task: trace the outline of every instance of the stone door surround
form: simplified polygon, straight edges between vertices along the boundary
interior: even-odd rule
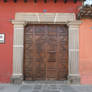
[[[81,21],[76,20],[76,17],[74,13],[16,13],[15,18],[16,19],[12,20],[12,23],[14,27],[13,34],[14,32],[13,47],[13,71],[11,79],[12,84],[13,83],[22,83],[23,79],[23,62],[24,46],[24,29],[25,25],[30,24],[66,24],[68,27],[68,56],[68,81],[71,83],[80,83],[79,65],[79,29],[81,22]]]

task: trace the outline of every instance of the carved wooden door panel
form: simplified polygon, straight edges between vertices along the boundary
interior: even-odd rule
[[[47,44],[46,43],[46,36],[45,36],[46,34],[44,29],[45,28],[39,25],[35,26],[37,25],[31,25],[25,28],[25,39],[24,44],[25,48],[24,52],[25,50],[24,54],[25,52],[24,59],[24,76],[25,80],[45,80],[46,72],[46,62],[45,64],[46,60],[46,49],[45,49]]]
[[[67,27],[63,25],[29,25],[25,27],[25,31],[24,44],[24,75],[24,79],[27,80],[62,80],[66,79],[68,71],[68,53],[68,38]]]

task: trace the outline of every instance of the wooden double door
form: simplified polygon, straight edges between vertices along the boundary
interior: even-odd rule
[[[24,80],[65,80],[67,79],[68,71],[68,33],[67,26],[63,25],[28,25],[25,27],[24,36]]]

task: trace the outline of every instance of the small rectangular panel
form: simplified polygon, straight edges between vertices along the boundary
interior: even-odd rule
[[[56,52],[48,52],[48,62],[56,62]]]
[[[5,34],[0,34],[0,43],[4,43],[5,41]]]
[[[47,70],[47,78],[56,78],[57,76],[57,71],[55,70]]]
[[[48,62],[47,65],[47,69],[56,69],[57,65],[57,62]]]

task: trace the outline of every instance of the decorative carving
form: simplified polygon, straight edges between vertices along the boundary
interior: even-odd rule
[[[82,6],[79,11],[77,15],[77,19],[90,18],[92,18],[92,6],[86,5],[87,6]]]

